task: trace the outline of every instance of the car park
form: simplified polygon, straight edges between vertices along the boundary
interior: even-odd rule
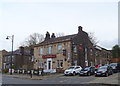
[[[118,67],[118,63],[111,63],[110,65],[112,68],[114,73],[117,73],[119,68]]]
[[[82,67],[80,66],[72,66],[70,67],[64,71],[64,75],[74,75],[79,74],[80,70],[81,72]]]
[[[112,75],[113,73],[112,68],[109,66],[102,66],[99,68],[98,69],[95,74],[95,76],[106,76],[107,78],[108,75]]]
[[[95,71],[95,67],[89,66],[91,67],[86,67],[81,70],[79,74],[80,76],[83,75],[89,75],[87,76],[93,75]]]

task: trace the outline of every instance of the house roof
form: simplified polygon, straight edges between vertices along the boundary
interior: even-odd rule
[[[74,35],[70,35],[59,37],[55,38],[51,38],[40,43],[34,46],[36,47],[40,45],[46,44],[53,43],[61,42],[71,40],[71,38],[73,38],[78,34],[72,34]]]
[[[16,49],[18,50],[13,51],[13,55],[21,55],[20,49]],[[30,52],[31,51],[25,50],[24,53],[25,56],[27,56],[31,55]],[[8,56],[11,55],[11,52],[9,52],[4,56]]]

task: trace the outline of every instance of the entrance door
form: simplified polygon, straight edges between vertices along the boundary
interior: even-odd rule
[[[50,58],[48,59],[47,60],[47,69],[50,70],[52,69],[52,59]]]

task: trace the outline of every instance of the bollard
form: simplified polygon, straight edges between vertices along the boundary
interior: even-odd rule
[[[32,78],[33,70],[31,70],[30,75],[31,79]]]

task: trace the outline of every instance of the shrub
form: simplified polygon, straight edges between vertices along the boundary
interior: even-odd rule
[[[8,73],[9,71],[9,69],[7,68],[3,70],[4,73]]]

